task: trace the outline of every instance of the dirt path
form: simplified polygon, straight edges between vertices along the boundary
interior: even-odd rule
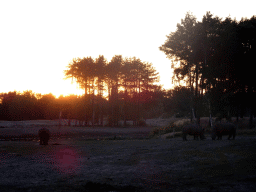
[[[87,191],[126,191],[164,191],[254,191],[256,186],[256,136],[247,137],[243,136],[238,136],[235,141],[231,140],[213,141],[209,139],[202,141],[194,141],[190,136],[189,141],[185,142],[180,138],[168,139],[152,139],[140,140],[136,139],[114,140],[89,140],[82,137],[68,138],[57,138],[58,145],[43,146],[39,146],[37,141],[0,141],[0,166],[1,170],[0,179],[0,183],[1,191]],[[124,130],[123,134],[128,134]]]

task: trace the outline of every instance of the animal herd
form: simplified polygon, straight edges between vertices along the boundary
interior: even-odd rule
[[[234,140],[235,139],[236,133],[236,127],[234,124],[230,123],[218,123],[212,128],[212,132],[211,134],[212,140],[216,140],[216,136],[218,140],[222,140],[222,136],[224,135],[228,135],[228,139],[230,139],[232,136]],[[200,125],[196,124],[188,124],[190,125],[185,125],[182,130],[183,136],[183,140],[185,141],[187,140],[186,136],[189,135],[190,135],[194,136],[194,140],[198,140],[200,136],[201,141],[202,140],[207,138],[204,135],[204,130]],[[48,145],[48,142],[50,138],[50,132],[47,128],[43,128],[39,130],[38,135],[40,139],[40,145]]]
[[[217,123],[212,129],[211,137],[213,141],[214,140],[216,139],[216,136],[218,140],[222,140],[222,136],[224,135],[228,135],[228,141],[232,136],[234,140],[235,139],[236,133],[236,127],[234,124],[230,123]],[[189,135],[190,135],[194,136],[194,140],[198,140],[198,138],[199,136],[201,140],[205,139],[204,133],[204,129],[199,125],[197,124],[190,124],[184,126],[182,131],[183,135],[183,140],[185,141],[187,140],[186,136]]]

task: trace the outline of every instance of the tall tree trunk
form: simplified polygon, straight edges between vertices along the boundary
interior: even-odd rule
[[[136,122],[137,126],[139,125],[140,115],[140,89],[141,91],[140,82],[140,78],[138,82],[139,83],[139,87],[138,100],[138,108],[137,121],[136,119],[137,123]]]
[[[62,111],[60,111],[59,116],[59,130],[61,127],[61,121]]]
[[[88,124],[88,113],[87,115],[88,112],[86,100],[87,96],[87,84],[85,87],[85,92],[84,103],[84,107],[85,117],[84,115],[85,122],[85,126],[89,125]],[[80,120],[80,117],[79,118]]]
[[[249,126],[251,130],[253,127],[253,104],[252,106],[253,100],[253,91],[251,86],[248,87],[248,92],[249,100],[248,98],[249,102],[249,113],[250,111]]]
[[[127,122],[127,104],[128,100],[127,102],[128,97],[127,95],[128,93],[127,92],[126,81],[125,83],[125,87],[124,102],[124,126],[128,125],[127,124],[126,120]]]
[[[191,118],[190,119],[192,123],[194,115],[193,102],[193,90],[192,85],[193,87],[192,82],[191,72],[191,68],[189,65],[189,82],[190,86],[189,84],[190,88],[190,95],[191,99],[190,97],[191,101],[190,103],[191,103],[190,109],[191,107]]]
[[[93,89],[92,103],[92,125],[94,128],[95,118],[95,110],[94,107],[95,109],[94,99],[95,95],[94,97],[94,91]]]
[[[212,119],[212,114],[211,105],[210,98],[208,98],[209,112],[209,124],[211,128],[213,126]]]
[[[195,95],[195,105],[194,109],[195,107],[195,111],[196,123],[199,124],[200,124],[200,119],[198,111],[198,103],[199,99],[198,88],[198,79],[199,73],[198,75],[199,71],[198,68],[198,64],[196,64],[196,80]]]

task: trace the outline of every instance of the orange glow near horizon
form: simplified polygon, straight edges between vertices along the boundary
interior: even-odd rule
[[[40,92],[40,86],[39,88],[35,90],[31,89],[27,89],[21,90],[15,89],[13,90],[0,92],[0,93],[17,92],[18,94],[22,94],[27,91],[31,91],[32,93],[36,95],[39,94],[44,95],[51,94],[56,97],[54,98],[58,98],[61,96],[77,95],[84,95],[85,90],[84,89],[80,89],[78,84],[74,81],[72,83],[71,79],[66,79],[68,80],[63,80],[63,83],[56,86],[54,90],[52,91],[48,91],[47,89],[43,90],[43,88]],[[106,91],[104,94],[105,98],[107,96]],[[95,93],[97,96],[97,89]],[[155,83],[159,85],[161,84],[159,83]]]
[[[242,4],[239,2],[233,2],[232,7],[226,2],[219,0],[206,3],[202,0],[185,2],[165,0],[161,1],[139,1],[135,0],[125,1],[110,0],[88,1],[64,1],[58,0],[52,1],[14,0],[12,1],[0,1],[0,18],[3,18],[0,23],[1,29],[0,42],[0,69],[1,73],[0,80],[1,84],[0,93],[6,93],[15,91],[22,92],[27,90],[31,90],[35,93],[47,94],[51,93],[57,97],[73,94],[80,95],[84,94],[84,90],[79,89],[75,82],[71,85],[71,80],[63,80],[64,76],[63,72],[68,64],[74,58],[81,58],[90,56],[96,59],[99,55],[103,55],[109,62],[113,56],[118,55],[125,57],[134,57],[138,58],[142,61],[152,63],[161,78],[159,84],[165,89],[169,89],[173,87],[171,79],[172,75],[171,60],[167,59],[165,54],[158,49],[167,40],[166,36],[175,31],[177,26],[185,16],[186,12],[190,11],[200,21],[208,10],[214,15],[224,18],[229,16],[238,20],[242,17],[249,18],[255,14],[254,6],[247,6],[255,3],[253,1]]]
[[[80,87],[75,83],[76,82],[72,83],[68,80],[63,80],[63,84],[60,84],[56,86],[54,90],[47,90],[47,88],[45,89],[40,89],[40,87],[35,90],[31,89],[16,89],[4,91],[1,91],[0,93],[16,92],[20,94],[27,91],[32,91],[32,93],[36,95],[39,94],[44,95],[51,94],[55,96],[57,98],[61,96],[76,95],[82,95],[84,94],[84,90],[78,88]]]

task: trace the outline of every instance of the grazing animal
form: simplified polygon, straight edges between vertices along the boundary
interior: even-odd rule
[[[233,139],[235,139],[236,133],[236,126],[234,124],[230,123],[219,123],[215,125],[212,129],[212,140],[215,140],[216,137],[216,135],[218,140],[222,140],[222,135],[229,135],[228,140],[233,136]]]
[[[184,141],[187,140],[186,137],[187,133],[189,135],[193,135],[194,137],[194,141],[195,139],[198,140],[198,137],[199,135],[201,140],[205,139],[204,133],[204,129],[199,125],[195,124],[188,124],[190,125],[185,125],[182,130],[183,134],[183,139]]]
[[[49,129],[45,128],[43,128],[39,130],[38,133],[40,140],[40,145],[48,145],[48,142],[50,138],[50,133]]]

